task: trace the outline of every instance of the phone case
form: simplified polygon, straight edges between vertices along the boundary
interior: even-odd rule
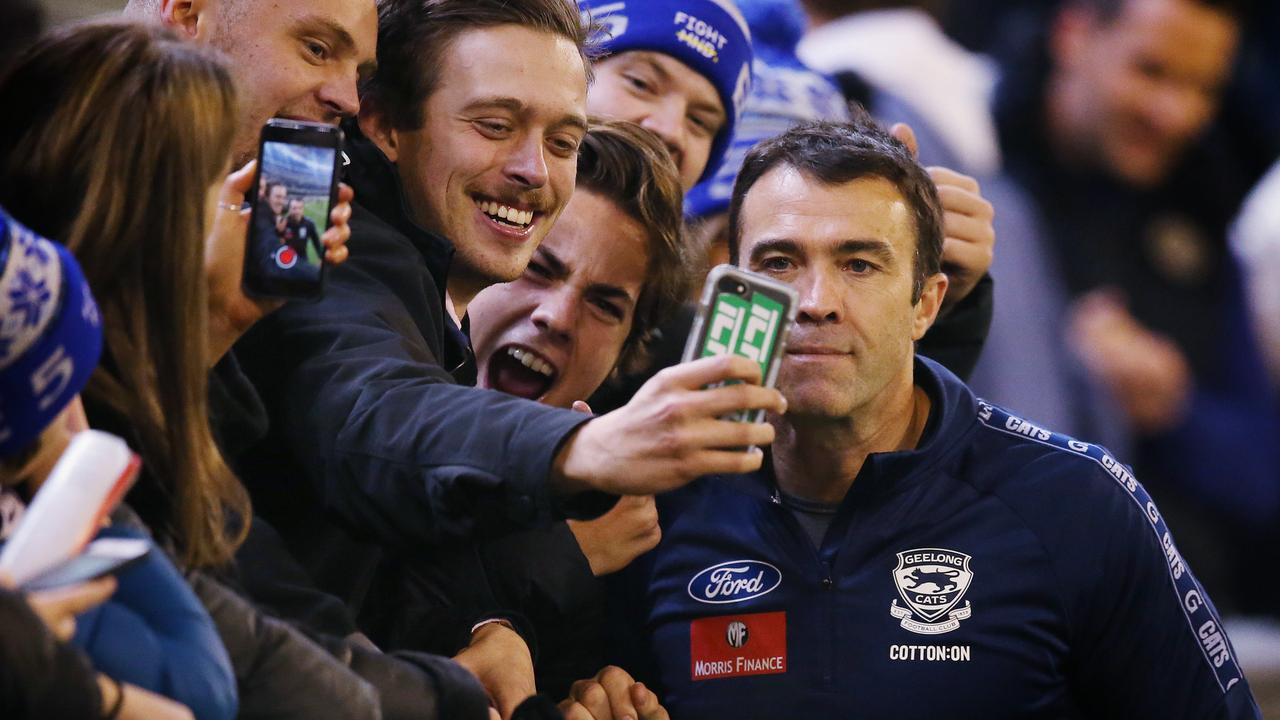
[[[753,360],[761,366],[763,386],[774,387],[788,333],[797,313],[797,295],[791,287],[768,277],[725,264],[712,269],[704,286],[695,320],[684,350],[683,361],[687,362],[704,357],[734,354]],[[763,422],[764,410],[735,412],[724,419],[746,422]]]

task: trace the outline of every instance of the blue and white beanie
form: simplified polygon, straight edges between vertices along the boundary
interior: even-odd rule
[[[64,247],[39,236],[17,222],[0,207],[0,457],[16,454],[33,442],[86,385],[99,360],[102,347],[102,328],[98,309],[75,257]]]
[[[740,8],[755,37],[754,80],[742,112],[736,132],[721,164],[713,176],[706,176],[686,194],[685,210],[688,217],[695,220],[727,211],[735,181],[747,154],[758,143],[781,134],[800,122],[812,120],[849,121],[850,114],[847,102],[838,87],[827,77],[805,66],[795,55],[795,49],[804,30],[804,18],[794,0],[739,0]]]
[[[595,39],[609,55],[635,50],[646,50],[670,55],[704,76],[715,86],[726,111],[727,122],[714,139],[707,165],[701,179],[709,178],[716,172],[731,140],[751,84],[752,45],[747,23],[732,0],[578,0],[584,18],[602,25],[604,35]]]

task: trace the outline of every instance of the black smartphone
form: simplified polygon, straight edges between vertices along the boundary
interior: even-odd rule
[[[247,294],[259,297],[302,299],[320,299],[326,272],[321,235],[329,226],[330,211],[336,202],[343,135],[339,127],[317,123],[272,119],[262,128],[257,174],[248,199],[252,204],[252,215],[248,234],[242,285]]]
[[[797,311],[797,296],[792,288],[771,278],[726,264],[713,267],[706,280],[693,327],[687,341],[683,358],[685,362],[705,357],[733,354],[740,355],[759,363],[764,387],[772,387],[775,383],[787,337]],[[735,412],[725,419],[747,422],[761,422],[764,418],[764,410]]]
[[[146,540],[126,538],[103,538],[90,543],[82,553],[45,571],[23,584],[20,589],[24,591],[47,590],[87,582],[111,574],[116,574],[145,558],[150,551],[150,544]]]

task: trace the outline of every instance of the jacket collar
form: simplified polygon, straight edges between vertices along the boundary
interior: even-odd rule
[[[346,139],[345,150],[350,162],[345,169],[345,181],[355,190],[356,202],[409,239],[422,256],[443,298],[454,248],[450,240],[424,229],[413,220],[396,167],[368,137],[364,135],[355,119],[350,119],[342,124]]]
[[[421,254],[440,294],[440,300],[446,335],[441,362],[460,384],[474,385],[476,380],[475,358],[470,346],[466,317],[459,328],[443,311],[449,270],[455,248],[449,239],[424,229],[413,220],[396,167],[370,138],[364,135],[355,119],[350,119],[343,124],[346,140],[345,149],[350,161],[346,167],[345,180],[355,191],[358,204],[407,238]]]
[[[947,466],[955,460],[964,446],[964,442],[977,426],[977,401],[971,390],[946,368],[930,359],[917,355],[914,362],[914,383],[925,391],[931,401],[930,414],[920,442],[914,450],[869,454],[842,505],[848,505],[855,498],[865,498],[904,490],[934,475],[939,469]],[[778,490],[770,456],[767,452],[765,462],[761,470],[745,477],[750,481],[745,486],[748,492],[776,501]]]

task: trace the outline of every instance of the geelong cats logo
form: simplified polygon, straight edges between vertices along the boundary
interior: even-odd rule
[[[971,609],[967,600],[962,608],[956,608],[972,582],[973,573],[969,568],[971,556],[952,550],[937,548],[920,548],[897,553],[899,563],[893,572],[893,578],[900,597],[906,605],[899,605],[896,599],[891,602],[890,614],[900,620],[903,628],[919,634],[935,635],[952,631],[959,627],[960,621],[970,617]]]

